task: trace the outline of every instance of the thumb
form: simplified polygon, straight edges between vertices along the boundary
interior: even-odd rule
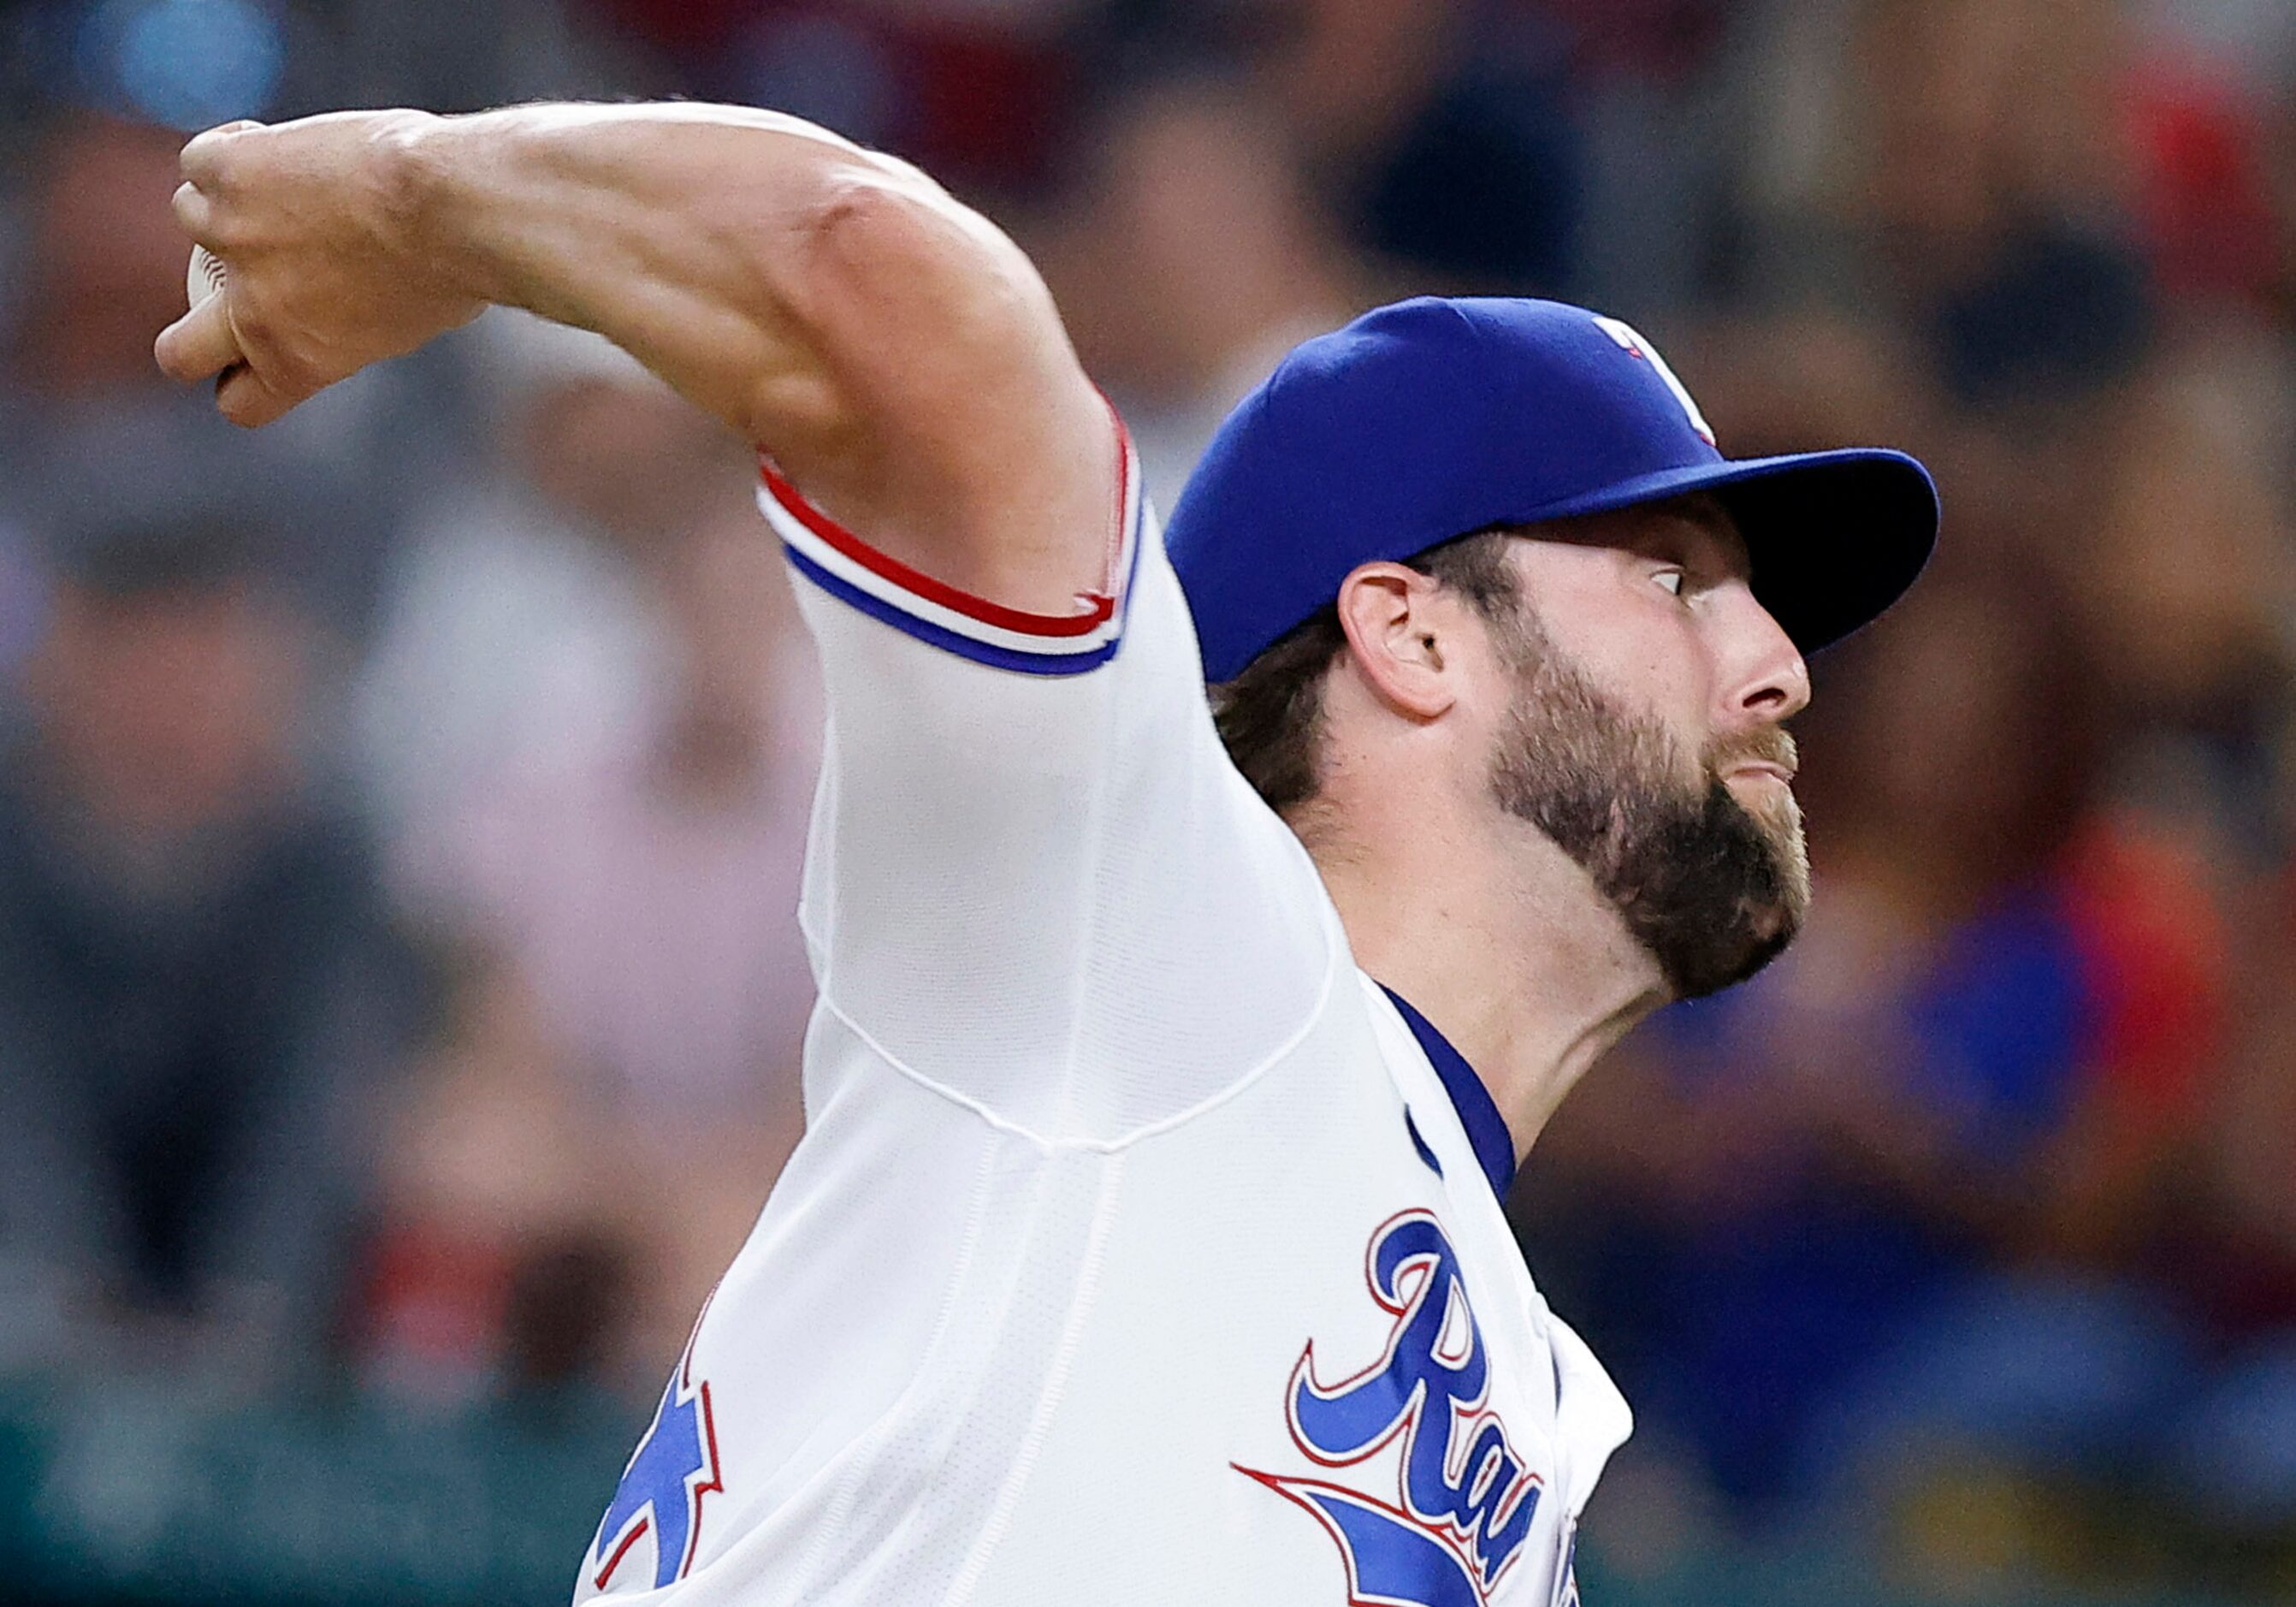
[[[154,343],[154,358],[162,372],[179,383],[194,383],[244,360],[229,317],[227,292],[209,295],[160,333]]]

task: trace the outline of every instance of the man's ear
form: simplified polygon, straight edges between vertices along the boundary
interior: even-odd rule
[[[1448,639],[1458,624],[1453,611],[1439,606],[1439,586],[1432,578],[1398,563],[1378,561],[1357,566],[1341,583],[1335,606],[1353,663],[1373,693],[1397,713],[1415,720],[1431,721],[1444,714],[1457,701],[1457,644]]]

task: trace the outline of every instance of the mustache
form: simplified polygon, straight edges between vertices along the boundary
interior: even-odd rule
[[[1799,770],[1798,746],[1785,729],[1774,726],[1720,738],[1709,744],[1704,758],[1709,774],[1718,777],[1738,766],[1750,763],[1769,763],[1783,769],[1790,778]]]

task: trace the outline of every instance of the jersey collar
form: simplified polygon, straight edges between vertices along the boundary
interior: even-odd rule
[[[1458,1051],[1417,1010],[1392,989],[1381,985],[1414,1036],[1451,1098],[1478,1162],[1497,1196],[1504,1201],[1512,1186],[1517,1170],[1513,1139],[1495,1102],[1482,1081]]]

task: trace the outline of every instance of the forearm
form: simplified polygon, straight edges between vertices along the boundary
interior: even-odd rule
[[[823,332],[808,328],[806,315],[820,232],[843,197],[862,187],[894,190],[929,205],[938,193],[922,176],[794,118],[738,108],[677,104],[639,106],[551,105],[419,121],[403,142],[393,193],[414,249],[471,295],[603,333],[640,358],[697,403],[755,439],[839,425],[842,408],[824,373]]]
[[[425,121],[406,143],[407,216],[426,255],[456,275],[471,294],[606,334],[700,405],[773,453],[802,485],[939,573],[1062,606],[1095,576],[1057,554],[1046,558],[1013,517],[1008,486],[1046,481],[1023,466],[1062,457],[1088,464],[1082,513],[1062,514],[1053,531],[1095,535],[1104,497],[1105,418],[1069,350],[1049,296],[1023,255],[1001,233],[916,169],[789,116],[741,108],[676,105],[541,106]],[[996,505],[969,519],[968,494],[989,491]]]
[[[222,259],[228,284],[159,338],[161,367],[184,383],[218,375],[217,408],[238,423],[259,425],[365,366],[411,350],[495,301],[603,333],[775,458],[807,491],[902,560],[960,587],[1021,607],[1067,609],[1078,591],[1102,584],[1114,461],[1106,413],[1076,361],[1046,288],[1017,246],[914,169],[790,118],[743,109],[676,105],[533,107],[446,119],[414,112],[349,113],[213,131],[186,146],[176,212],[191,235]]]

